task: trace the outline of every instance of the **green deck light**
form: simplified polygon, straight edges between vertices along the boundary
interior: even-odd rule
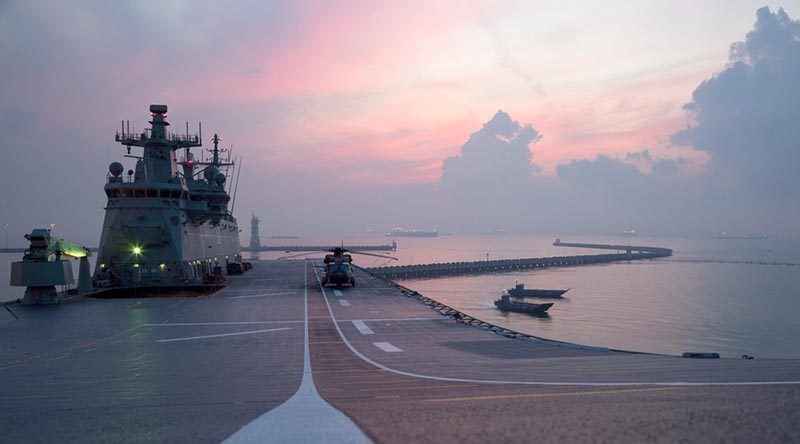
[[[132,253],[137,256],[141,254],[142,253],[142,249],[141,246],[137,245],[134,245],[132,248]]]

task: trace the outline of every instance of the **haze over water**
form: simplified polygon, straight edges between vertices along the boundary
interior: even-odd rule
[[[558,268],[512,273],[398,281],[404,285],[432,298],[483,320],[515,330],[551,339],[630,350],[674,354],[692,351],[718,352],[725,357],[738,357],[744,353],[758,357],[800,357],[800,324],[796,321],[800,308],[800,281],[796,278],[800,265],[800,240],[771,238],[767,240],[659,238],[648,237],[626,238],[616,236],[562,237],[563,241],[662,246],[674,249],[672,258],[602,265]],[[470,261],[500,259],[588,254],[602,254],[603,250],[586,250],[551,246],[556,236],[513,235],[501,236],[457,235],[434,238],[398,238],[397,265],[455,261]],[[529,288],[570,289],[564,300],[540,300],[555,303],[548,318],[538,318],[516,313],[502,313],[492,305],[503,289],[513,286],[515,281],[524,282]],[[346,244],[388,244],[391,239],[379,236],[359,236],[342,239]],[[324,238],[303,238],[294,240],[269,240],[269,245],[326,243]],[[353,256],[355,263],[366,268],[390,263],[379,258]],[[779,262],[775,265],[724,262]],[[262,254],[261,257],[281,257],[276,253]]]
[[[593,237],[562,237],[566,241],[662,246],[674,249],[674,256],[665,259],[481,275],[418,280],[399,280],[403,285],[482,320],[518,331],[546,338],[619,349],[674,354],[690,351],[713,351],[729,358],[747,354],[759,357],[800,357],[800,324],[796,321],[800,308],[800,281],[796,278],[800,265],[800,239],[770,239],[766,240]],[[502,259],[603,253],[602,251],[554,247],[552,243],[556,236],[511,235],[503,236],[455,235],[436,238],[398,238],[397,262],[366,256],[354,256],[354,262],[363,267],[457,261],[472,261]],[[502,313],[492,305],[503,289],[513,286],[516,281],[524,282],[528,288],[570,289],[564,300],[537,300],[555,303],[546,319],[516,313]],[[376,235],[346,237],[334,240],[322,237],[302,237],[298,239],[266,239],[268,245],[350,244],[388,244],[392,239]],[[0,254],[0,301],[21,298],[24,288],[8,287],[9,262],[21,259],[21,254]],[[284,253],[244,253],[245,257],[273,259],[288,255]],[[723,261],[768,262],[780,265],[729,263]],[[320,258],[322,253],[308,256]],[[723,262],[694,262],[700,260]]]
[[[666,259],[589,266],[556,268],[515,273],[400,281],[405,286],[485,321],[523,332],[551,339],[630,350],[674,354],[690,351],[718,352],[725,357],[736,357],[746,354],[762,357],[800,357],[800,324],[796,321],[800,308],[800,283],[796,278],[800,262],[797,240],[697,240],[662,239],[630,239],[633,244],[662,245],[675,249],[674,257]],[[493,306],[502,289],[513,286],[516,280],[525,283],[528,288],[569,289],[564,300],[537,300],[541,302],[555,302],[547,319],[516,313],[502,313]],[[494,256],[517,257],[521,247],[529,247],[533,256],[584,254],[599,253],[562,248],[553,251],[551,238],[509,236],[502,244],[515,246],[506,251],[494,249]],[[683,262],[699,260],[786,262],[799,265],[767,265],[728,263]],[[622,243],[629,240],[609,238],[603,241]],[[454,237],[444,242],[458,241]]]

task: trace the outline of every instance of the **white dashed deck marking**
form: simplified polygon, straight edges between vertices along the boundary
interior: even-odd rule
[[[342,297],[343,295],[343,293],[339,290],[333,290],[334,295],[337,297]]]
[[[354,320],[352,321],[351,321],[354,326],[361,334],[366,335],[371,335],[375,333],[365,324],[363,320]]]
[[[351,305],[350,302],[344,299],[340,299],[339,302],[341,306],[349,307]]]
[[[388,342],[373,342],[374,345],[379,348],[386,352],[402,352],[403,350],[395,346]]]

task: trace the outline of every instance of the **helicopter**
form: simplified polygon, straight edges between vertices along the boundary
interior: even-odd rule
[[[379,257],[384,259],[397,260],[396,258],[389,256],[363,252],[352,251],[347,249],[342,246],[333,248],[328,250],[320,250],[319,252],[330,253],[325,255],[324,261],[324,274],[321,279],[322,286],[336,286],[337,289],[341,289],[345,286],[356,287],[356,282],[352,270],[352,258],[351,254],[365,255]],[[279,259],[286,259],[303,256],[317,252],[309,252],[307,253],[283,257]]]

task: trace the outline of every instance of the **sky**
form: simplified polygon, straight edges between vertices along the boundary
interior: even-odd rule
[[[0,129],[4,137],[0,216],[14,244],[33,227],[55,223],[62,237],[96,245],[106,197],[102,191],[108,163],[121,159],[124,149],[112,139],[122,119],[143,130],[151,103],[168,103],[174,129],[202,121],[205,137],[216,131],[244,162],[234,212],[244,226],[253,212],[262,219],[262,235],[353,233],[400,226],[469,232],[497,229],[542,233],[614,233],[633,227],[644,233],[671,235],[709,235],[721,231],[799,236],[800,146],[800,6],[797,2],[705,1],[419,1],[385,2],[356,1],[238,2],[184,1],[53,2],[0,0],[0,60],[4,60],[0,85]]]

